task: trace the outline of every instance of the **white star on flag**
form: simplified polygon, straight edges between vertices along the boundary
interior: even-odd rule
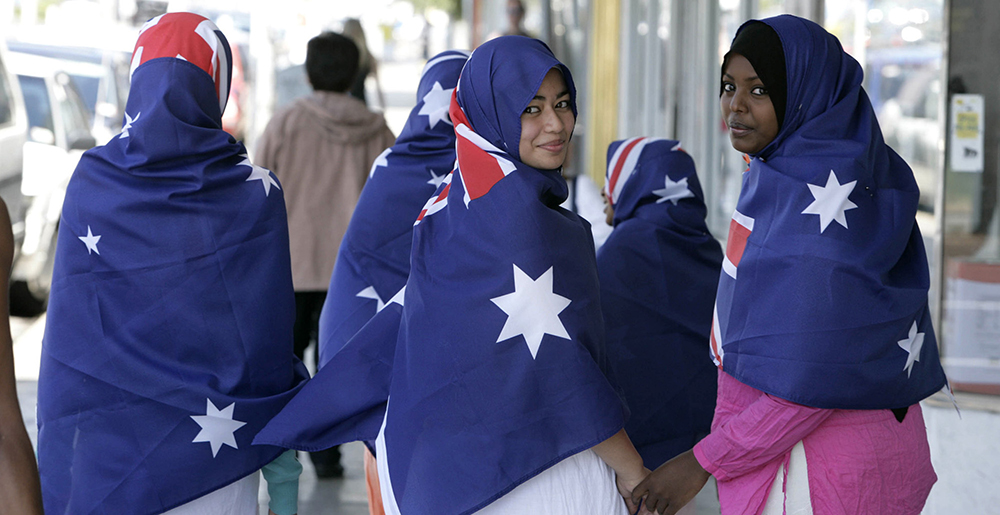
[[[904,368],[907,372],[909,378],[912,371],[913,364],[919,360],[920,354],[924,340],[925,333],[919,333],[916,321],[914,321],[909,331],[908,338],[898,341],[898,345],[909,354]]]
[[[669,176],[665,176],[665,186],[661,189],[654,190],[653,193],[661,197],[656,203],[661,203],[669,201],[676,205],[679,200],[684,198],[695,197],[688,187],[687,176],[676,182],[671,180]]]
[[[807,184],[815,200],[800,214],[815,214],[820,216],[820,223],[821,233],[835,220],[845,228],[848,228],[845,212],[858,206],[848,199],[856,184],[857,180],[844,184],[840,184],[833,170],[831,169],[826,185],[822,186]]]
[[[388,165],[387,156],[392,153],[392,148],[387,148],[378,156],[373,163],[372,167],[369,174],[369,178],[372,178],[377,168],[381,166],[386,168]]]
[[[447,175],[447,173],[440,175],[435,174],[433,170],[430,171],[431,177],[426,183],[432,185],[436,188],[440,186],[444,179]]]
[[[431,89],[423,98],[423,104],[417,114],[428,116],[428,120],[429,128],[434,128],[439,121],[444,121],[450,125],[452,124],[449,118],[449,110],[453,89],[443,89],[439,82],[435,82]]]
[[[127,112],[124,113],[126,120],[119,138],[125,138],[130,137],[129,130],[134,122],[138,120],[141,115],[141,112],[137,113],[136,118],[131,118]]]
[[[245,422],[234,420],[233,415],[235,402],[220,411],[211,400],[207,399],[206,415],[190,416],[202,428],[192,441],[192,443],[207,442],[211,444],[213,459],[224,444],[238,450],[234,432],[246,424]]]
[[[497,341],[499,343],[519,335],[523,336],[533,358],[537,355],[543,336],[548,334],[562,338],[571,339],[558,315],[570,304],[571,300],[553,292],[553,268],[552,266],[534,281],[514,263],[513,267],[514,281],[514,292],[490,300],[508,315]]]
[[[373,286],[369,286],[356,294],[356,297],[363,298],[372,299],[377,301],[376,312],[380,312],[385,306],[384,302],[379,296],[375,290]]]
[[[250,176],[246,179],[246,183],[253,180],[261,180],[265,192],[265,196],[269,195],[270,188],[272,185],[280,190],[281,188],[277,182],[267,169],[251,163],[246,153],[239,156],[245,158],[238,165],[251,167],[251,171]]]
[[[97,244],[101,237],[101,235],[93,235],[90,227],[88,224],[87,231],[87,235],[78,237],[82,241],[84,242],[88,251],[88,255],[92,253],[96,253],[100,255]]]
[[[405,294],[405,284],[388,302],[384,302],[378,295],[373,286],[367,287],[355,295],[358,297],[376,300],[377,304],[376,309],[376,313],[380,312],[387,306],[394,303],[398,304],[402,307],[403,303],[403,298]]]

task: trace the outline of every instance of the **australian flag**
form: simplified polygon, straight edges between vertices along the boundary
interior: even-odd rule
[[[388,149],[376,160],[354,211],[347,231],[342,241],[319,323],[319,362],[321,369],[371,317],[384,309],[404,286],[408,275],[413,226],[425,203],[451,172],[455,161],[455,134],[448,112],[452,94],[468,55],[462,51],[449,50],[436,55],[425,65],[417,92],[417,102],[394,146]]]
[[[46,512],[158,514],[218,489],[260,469],[283,451],[279,447],[250,445],[254,435],[291,398],[307,373],[292,353],[291,330],[294,312],[285,208],[278,183],[271,173],[250,163],[244,147],[221,129],[221,116],[227,91],[229,47],[210,20],[188,13],[172,13],[154,19],[145,25],[137,44],[125,128],[105,146],[85,152],[69,184],[62,215],[40,371],[38,401],[38,457]]]
[[[799,106],[787,114],[777,138],[753,159],[743,176],[741,194],[731,221],[710,344],[712,355],[723,371],[744,383],[775,396],[812,407],[838,409],[906,408],[945,386],[928,304],[929,272],[923,241],[915,220],[919,193],[910,167],[884,142],[872,106],[861,86],[862,69],[821,26],[796,17],[782,16],[765,20],[794,52],[786,51],[789,82],[788,106]]]
[[[605,196],[614,208],[614,230],[597,254],[603,312],[606,326],[608,354],[632,416],[624,427],[648,468],[653,469],[691,447],[710,430],[716,400],[717,370],[703,349],[709,337],[714,300],[722,261],[722,249],[705,224],[706,208],[693,161],[677,141],[651,138],[633,138],[609,145]]]
[[[620,398],[605,375],[607,360],[603,347],[604,332],[592,239],[587,222],[557,206],[566,198],[567,187],[557,170],[536,170],[520,162],[476,133],[456,100],[452,100],[451,117],[457,136],[457,169],[434,197],[414,230],[411,264],[400,313],[382,419],[378,421],[376,444],[382,491],[387,513],[426,514],[466,514],[478,510],[563,459],[598,444],[623,428],[625,413]],[[528,102],[547,71],[559,64],[541,42],[518,37],[517,54],[535,76],[518,82],[523,91],[504,90]],[[358,361],[364,347],[385,345],[375,336],[386,333],[373,326],[383,319],[390,323],[392,305],[378,314],[326,366]],[[479,47],[463,71],[459,89],[474,83],[480,94],[492,87],[490,44]],[[294,402],[256,438],[260,443],[290,442],[285,431],[298,416],[291,408],[314,409]],[[355,417],[344,432],[369,430],[373,411],[354,401]],[[480,52],[486,69],[469,69]],[[522,106],[503,115],[517,123]],[[475,105],[475,109],[497,109],[496,105]]]

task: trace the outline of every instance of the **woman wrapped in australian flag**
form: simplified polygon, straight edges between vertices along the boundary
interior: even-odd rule
[[[559,206],[568,193],[560,172],[576,120],[576,93],[570,73],[541,41],[518,36],[496,38],[475,49],[462,71],[449,112],[457,138],[457,167],[427,203],[414,230],[410,272],[401,305],[386,306],[326,364],[326,368],[353,376],[338,392],[326,394],[330,430],[302,434],[295,421],[318,408],[297,398],[258,436],[256,441],[299,448],[334,444],[351,439],[374,439],[384,508],[387,514],[626,513],[631,490],[648,472],[623,429],[626,413],[619,395],[606,375],[607,360],[592,237],[587,223]]]
[[[169,13],[148,21],[142,28],[133,53],[131,83],[124,130],[106,145],[84,153],[68,187],[61,222],[47,323],[43,344],[38,396],[39,458],[45,508],[49,513],[257,513],[259,470],[281,457],[271,479],[288,487],[271,493],[287,504],[270,506],[277,515],[294,514],[299,466],[293,454],[275,446],[251,446],[252,437],[290,400],[307,374],[292,352],[291,330],[294,314],[286,214],[280,187],[273,175],[248,161],[246,149],[220,128],[232,69],[227,40],[209,19],[190,13]]]
[[[734,147],[752,157],[731,224],[718,291],[709,349],[719,368],[717,405],[711,433],[691,450],[659,467],[634,492],[635,499],[646,498],[646,509],[672,515],[692,498],[711,473],[717,480],[722,513],[919,514],[935,480],[919,401],[946,387],[928,307],[929,272],[925,249],[915,218],[919,193],[910,167],[886,144],[862,83],[862,69],[833,36],[811,21],[786,15],[747,23],[740,28],[723,63],[719,103]]]
[[[715,293],[721,269],[722,253],[720,245],[708,230],[705,220],[707,210],[693,160],[675,140],[641,137],[614,142],[608,147],[605,195],[607,222],[615,227],[597,254],[603,312],[606,326],[608,355],[623,390],[631,416],[625,429],[648,467],[653,469],[691,447],[710,430],[716,395],[716,369],[704,348],[710,332]]]

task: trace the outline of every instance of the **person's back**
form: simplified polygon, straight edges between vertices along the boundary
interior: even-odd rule
[[[340,245],[372,164],[383,151],[394,144],[395,138],[381,114],[370,112],[365,104],[347,93],[358,71],[359,49],[351,40],[341,35],[328,32],[309,40],[306,61],[306,71],[314,91],[310,96],[299,99],[271,119],[261,137],[256,157],[259,164],[270,169],[279,177],[286,201],[296,310],[294,333],[295,354],[302,359],[306,349],[318,335],[318,322]],[[338,451],[334,449],[324,453],[310,455],[320,477],[339,477],[343,473]]]
[[[713,305],[722,263],[721,246],[710,233],[705,222],[706,208],[692,158],[681,149],[678,141],[649,138],[634,138],[612,143],[608,150],[606,196],[608,221],[615,228],[597,253],[602,309],[606,323],[608,356],[624,393],[631,415],[625,427],[648,468],[652,469],[688,449],[709,432],[715,406],[716,390],[716,369],[704,347],[710,335]]]
[[[369,111],[362,102],[346,94],[358,67],[358,50],[350,40],[332,33],[326,33],[310,40],[306,66],[314,92],[311,96],[300,99],[273,117],[261,137],[256,157],[258,164],[271,170],[279,177],[287,204],[294,285],[296,291],[326,291],[339,245],[372,163],[380,153],[394,143],[395,138],[382,115]]]

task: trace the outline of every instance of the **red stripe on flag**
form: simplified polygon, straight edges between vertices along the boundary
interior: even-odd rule
[[[474,132],[465,115],[457,101],[457,87],[452,96],[449,112],[456,130],[457,142],[457,158],[465,187],[470,200],[482,197],[498,182],[505,176],[496,158],[471,141],[459,134],[457,130],[460,125],[464,125]]]
[[[752,231],[735,220],[731,220],[729,235],[726,248],[726,255],[729,260],[734,266],[738,266],[741,259],[744,253],[747,241]]]
[[[629,154],[634,147],[644,139],[642,138],[637,138],[637,139],[628,144],[621,154],[617,163],[616,164],[609,181],[608,186],[608,200],[613,205],[614,203],[612,199],[614,195],[614,189],[623,166]]]
[[[715,317],[717,315],[713,315],[713,321],[710,334],[710,344],[713,360],[721,371],[723,369],[723,365],[720,352],[716,334],[715,331],[716,322]]]

